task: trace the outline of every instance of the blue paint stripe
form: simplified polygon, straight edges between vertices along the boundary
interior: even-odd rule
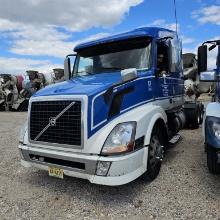
[[[128,112],[129,111],[141,106],[142,106],[151,102],[153,102],[163,100],[174,98],[178,98],[183,96],[181,95],[177,95],[175,96],[161,97],[153,99],[148,100],[143,102],[138,103],[133,106],[130,107],[120,112],[120,114],[110,120],[105,120],[102,122],[101,122],[92,129],[90,135],[87,137],[90,137],[99,130],[103,127],[108,123],[118,117]]]

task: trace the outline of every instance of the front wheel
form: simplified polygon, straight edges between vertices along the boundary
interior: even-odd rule
[[[218,163],[218,156],[216,151],[212,149],[207,149],[207,165],[210,172],[211,173],[216,174],[220,174],[220,163]]]
[[[145,174],[143,176],[145,180],[149,180],[151,181],[155,179],[158,175],[160,170],[162,161],[164,156],[164,145],[163,147],[164,142],[164,138],[162,134],[161,130],[159,126],[155,126],[152,132],[149,148],[148,153],[147,170]]]

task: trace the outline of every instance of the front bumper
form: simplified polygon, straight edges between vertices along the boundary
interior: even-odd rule
[[[21,164],[26,167],[35,167],[44,170],[48,170],[49,165],[50,166],[64,169],[64,175],[85,179],[89,180],[92,183],[103,185],[107,185],[111,186],[122,185],[130,182],[142,175],[146,170],[147,167],[148,149],[147,147],[142,148],[134,152],[125,155],[104,157],[96,155],[90,155],[68,152],[32,147],[25,145],[19,145],[19,149],[21,156]],[[100,176],[96,175],[96,170],[98,161],[102,161],[111,162],[111,165],[106,176]],[[40,160],[35,158],[41,158]],[[44,160],[41,159],[44,158]]]
[[[206,152],[211,150],[212,151],[216,153],[217,157],[217,163],[220,163],[220,148],[218,147],[212,146],[209,144],[205,143],[205,150]]]

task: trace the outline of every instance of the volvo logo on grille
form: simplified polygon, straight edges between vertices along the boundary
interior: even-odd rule
[[[36,141],[37,140],[45,133],[43,132],[46,132],[49,127],[53,127],[56,126],[56,121],[69,109],[76,103],[74,102],[73,102],[70,104],[65,108],[55,117],[51,117],[49,118],[49,122],[45,128],[38,134],[34,140]]]
[[[49,119],[49,125],[52,126],[56,126],[56,118],[52,117],[50,118]]]

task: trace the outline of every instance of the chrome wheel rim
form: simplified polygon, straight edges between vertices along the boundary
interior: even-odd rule
[[[151,166],[155,166],[160,162],[163,160],[164,156],[164,148],[160,143],[159,138],[157,136],[153,136],[151,139],[150,145],[149,148],[149,162]]]

